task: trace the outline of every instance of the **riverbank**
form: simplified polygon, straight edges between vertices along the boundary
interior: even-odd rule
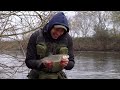
[[[88,37],[84,38],[80,37],[82,38],[73,38],[73,45],[74,51],[112,51],[110,52],[116,51],[120,51],[120,38],[114,38],[102,39],[102,38],[100,39],[96,38],[92,38]],[[26,51],[27,46],[28,42],[28,39],[24,40],[18,41],[1,41],[0,44],[0,50],[12,50],[14,51],[19,50]]]
[[[98,38],[88,37],[84,38],[80,37],[82,38],[74,38],[73,41],[73,46],[75,51],[120,51],[120,41],[119,43],[120,39],[120,38],[105,38],[107,39],[103,38]]]

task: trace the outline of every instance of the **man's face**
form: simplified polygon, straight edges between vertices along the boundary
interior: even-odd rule
[[[53,39],[56,39],[62,35],[63,35],[64,31],[64,29],[62,28],[57,28],[53,27],[51,31],[51,35]]]

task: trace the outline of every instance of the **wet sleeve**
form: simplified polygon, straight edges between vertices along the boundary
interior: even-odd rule
[[[69,60],[68,65],[64,68],[67,70],[71,70],[74,66],[75,62],[74,59],[73,46],[73,41],[71,37],[69,37],[68,40],[68,50]]]
[[[41,70],[42,67],[43,69],[43,65],[41,61],[42,60],[37,60],[38,58],[36,57],[38,57],[36,48],[36,44],[37,34],[35,33],[33,33],[30,38],[28,44],[27,49],[25,62],[27,67],[31,69]]]

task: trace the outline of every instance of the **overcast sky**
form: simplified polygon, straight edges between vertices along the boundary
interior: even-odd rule
[[[73,11],[61,11],[64,12],[67,17],[68,18],[69,18],[75,15],[75,12]],[[13,17],[12,21],[14,21],[11,23],[15,24],[20,22],[20,18],[16,17]],[[20,30],[16,32],[20,33],[22,31]],[[18,24],[17,28],[21,28]],[[34,26],[33,23],[32,25]],[[12,17],[11,16],[11,18],[12,18]],[[19,34],[19,36],[20,36],[20,35]]]
[[[66,16],[69,18],[70,17],[71,17],[75,15],[75,12],[73,11],[64,11]]]

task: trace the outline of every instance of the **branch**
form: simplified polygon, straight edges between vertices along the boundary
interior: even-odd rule
[[[36,31],[34,30],[41,28],[39,27],[36,28],[25,32],[13,34],[5,35],[0,35],[0,37],[5,37],[18,35],[22,34],[26,34],[32,31]]]

